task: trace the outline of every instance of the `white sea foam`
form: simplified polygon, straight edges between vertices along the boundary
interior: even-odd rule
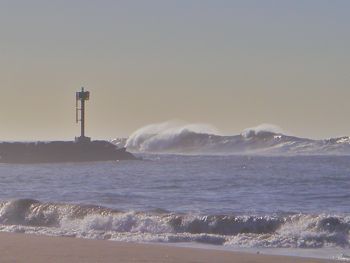
[[[168,149],[172,147],[177,147],[177,144],[181,143],[183,138],[186,138],[187,135],[192,133],[199,134],[218,134],[218,130],[214,127],[210,125],[198,123],[199,124],[189,124],[185,122],[173,120],[171,121],[160,123],[148,125],[134,132],[128,139],[125,146],[129,149],[135,150],[143,152],[155,152],[162,151],[162,149]]]
[[[350,216],[314,215],[258,216],[249,216],[211,215],[205,216],[189,214],[126,212],[119,212],[100,207],[49,203],[41,203],[35,200],[27,199],[2,202],[0,212],[0,231],[32,233],[61,236],[70,236],[99,239],[107,239],[123,241],[162,242],[194,242],[239,247],[287,248],[349,247]]]
[[[167,122],[149,125],[138,130],[132,134],[126,142],[126,147],[131,151],[145,153],[165,153],[188,154],[252,154],[283,155],[350,155],[350,142],[349,137],[343,137],[324,140],[315,140],[290,136],[278,126],[270,124],[263,124],[256,127],[245,129],[240,135],[226,136],[222,136],[215,128],[210,125],[204,124],[190,124],[182,122],[171,121]],[[120,139],[114,142],[120,146]]]
[[[261,134],[269,133],[280,134],[285,134],[285,132],[279,126],[271,124],[261,124],[255,127],[245,129],[241,134],[243,137],[248,138],[256,136],[258,136]]]

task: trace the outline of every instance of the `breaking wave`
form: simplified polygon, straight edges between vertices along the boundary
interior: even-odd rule
[[[65,236],[123,241],[152,242],[195,242],[238,247],[309,248],[336,247],[349,247],[350,215],[328,215],[322,214],[316,215],[298,214],[255,216],[257,215],[214,215],[176,214],[161,210],[146,212],[119,211],[97,206],[50,203],[42,203],[36,200],[28,199],[20,199],[0,202],[0,231],[30,233],[60,236]]]
[[[215,128],[205,124],[188,124],[178,121],[171,121],[162,123],[149,125],[142,128],[133,133],[126,142],[126,147],[129,149],[136,150],[142,152],[157,152],[166,151],[171,149],[174,151],[181,151],[187,145],[191,147],[189,144],[191,139],[193,138],[192,134],[216,134],[217,132]]]
[[[350,155],[350,137],[343,137],[321,140],[316,140],[291,136],[284,133],[278,126],[265,124],[253,128],[245,129],[240,135],[227,136],[219,135],[218,131],[210,125],[200,124],[191,124],[168,122],[149,125],[136,131],[126,140],[117,139],[112,141],[120,146],[126,146],[130,151],[144,153],[197,154],[237,154],[302,155]]]

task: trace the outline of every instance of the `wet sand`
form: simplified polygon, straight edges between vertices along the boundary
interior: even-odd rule
[[[0,233],[0,262],[34,262],[38,263],[45,262],[75,262],[79,263],[106,262],[116,262],[120,263],[129,262],[158,263],[172,263],[176,262],[187,263],[246,263],[310,263],[335,262],[335,261],[295,257],[275,256],[232,252],[228,251],[178,247],[153,244],[140,244],[108,241],[104,240],[92,240],[64,237],[53,237],[14,233]]]

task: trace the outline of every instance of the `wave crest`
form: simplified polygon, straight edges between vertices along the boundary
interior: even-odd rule
[[[177,121],[170,121],[168,122],[148,125],[136,131],[130,136],[126,142],[126,147],[131,150],[143,152],[167,152],[171,151],[174,152],[186,150],[186,148],[190,148],[191,146],[190,140],[195,139],[197,134],[217,134],[217,130],[212,126],[205,124],[188,124],[183,122]]]
[[[201,124],[191,124],[171,122],[167,122],[157,124],[149,125],[134,132],[126,142],[126,146],[130,151],[144,153],[164,153],[187,154],[251,154],[284,155],[350,155],[350,141],[349,137],[343,137],[324,140],[315,140],[304,138],[300,138],[284,134],[282,129],[277,126],[269,124],[265,124],[252,128],[245,129],[240,135],[226,136],[219,135],[216,129],[209,125]],[[120,144],[120,139],[114,142]]]
[[[284,134],[283,130],[278,126],[270,124],[262,124],[255,127],[245,129],[241,134],[241,135],[246,138],[257,137],[255,136],[261,137],[270,136],[275,134],[282,135]]]
[[[230,246],[247,247],[298,247],[317,248],[329,246],[342,247],[349,247],[350,216],[343,215],[310,215],[304,214],[272,216],[234,215],[207,215],[177,214],[165,212],[123,212],[97,206],[49,203],[42,203],[36,200],[28,199],[20,199],[0,203],[0,231],[20,232],[41,234],[127,241],[158,242],[196,242]]]

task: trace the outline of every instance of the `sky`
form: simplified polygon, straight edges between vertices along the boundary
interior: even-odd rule
[[[176,119],[192,123],[207,123],[213,125],[223,134],[239,134],[246,128],[264,123],[275,124],[292,135],[313,138],[326,138],[350,134],[350,50],[350,0],[266,0],[216,1],[196,0],[127,0],[123,1],[113,0],[0,0],[0,140],[68,140],[79,134],[79,126],[75,122],[75,93],[83,86],[91,92],[91,98],[87,105],[87,135],[97,139],[107,139],[129,135],[137,129],[146,125]]]

